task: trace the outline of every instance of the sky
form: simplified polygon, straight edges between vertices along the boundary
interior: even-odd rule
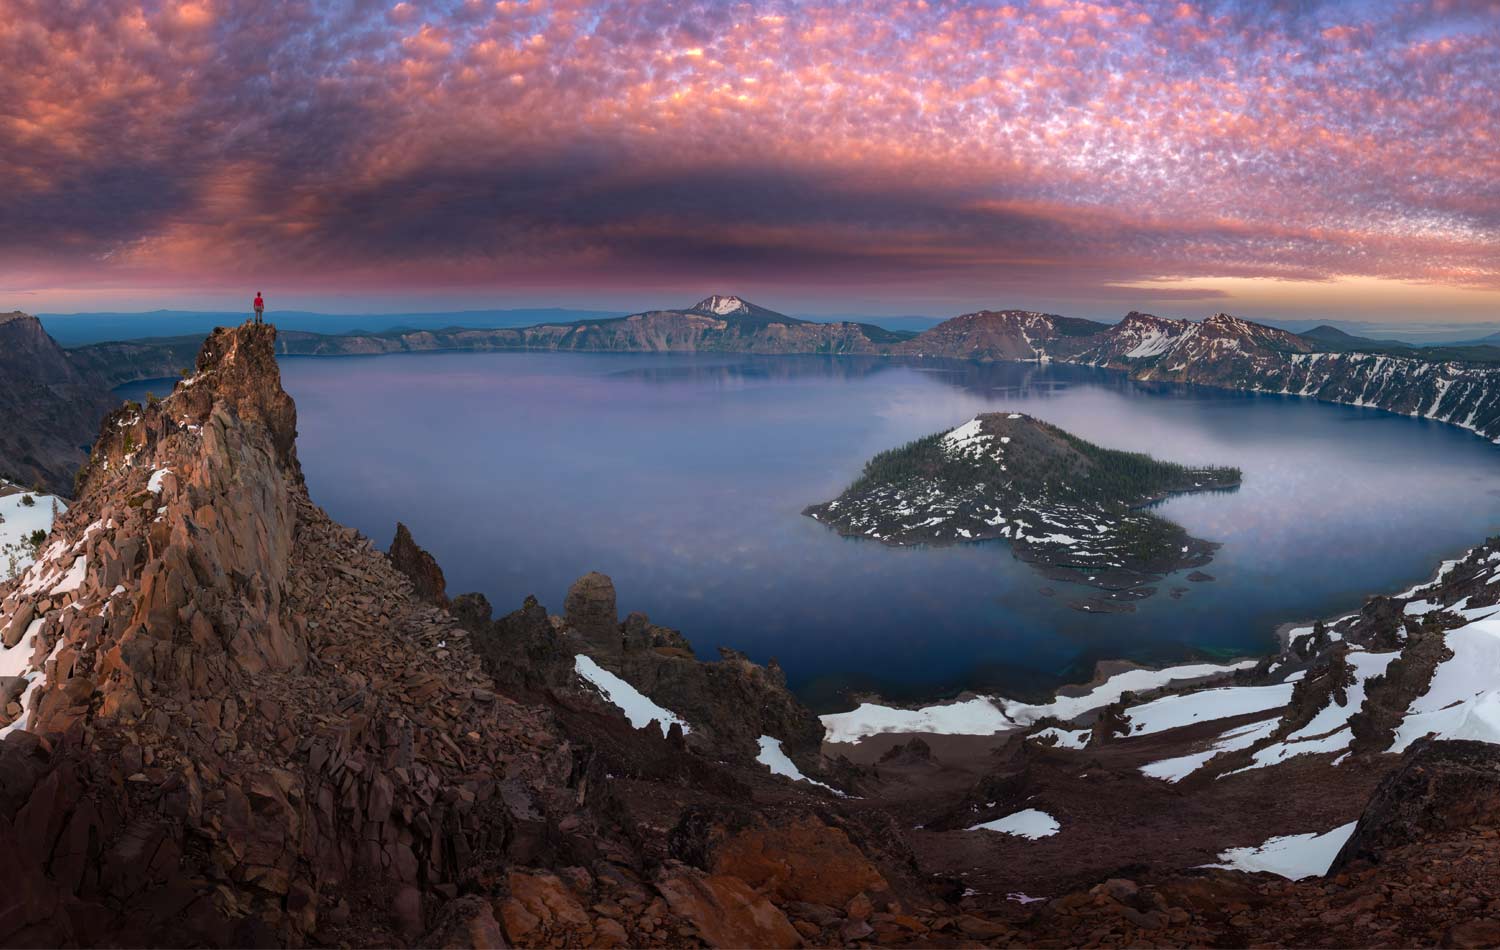
[[[158,0],[0,0],[0,310],[241,309],[257,289],[276,307],[346,312],[556,305],[622,310],[688,304],[712,292],[736,293],[786,313],[935,314],[1016,306],[1101,318],[1137,309],[1184,317],[1226,310],[1254,318],[1459,322],[1500,320],[1500,10],[1498,0],[1170,2],[822,0],[752,3],[703,0]]]

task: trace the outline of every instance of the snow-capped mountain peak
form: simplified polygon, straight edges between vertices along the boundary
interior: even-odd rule
[[[720,316],[749,312],[749,305],[740,298],[733,296],[725,296],[714,294],[696,304],[693,309],[704,312],[713,313]]]

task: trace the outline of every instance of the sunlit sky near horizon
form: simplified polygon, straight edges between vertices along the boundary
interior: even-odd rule
[[[702,0],[450,0],[439,2],[189,0],[0,0],[0,310],[240,309],[257,288],[283,308],[353,312],[556,306],[622,310],[687,304],[712,292],[737,293],[787,313],[947,314],[1010,305],[1107,319],[1133,308],[1182,317],[1227,310],[1254,318],[1456,322],[1500,321],[1500,5],[1495,0],[977,3],[862,0],[745,3]]]

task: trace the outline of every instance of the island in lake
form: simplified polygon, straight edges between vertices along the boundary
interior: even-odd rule
[[[1079,610],[1130,610],[1129,602],[1154,594],[1153,584],[1169,573],[1206,566],[1218,544],[1189,536],[1183,528],[1142,508],[1175,493],[1236,489],[1242,473],[1234,467],[1192,467],[1155,460],[1148,455],[1102,448],[1022,413],[988,413],[955,428],[876,455],[866,465],[862,475],[835,500],[808,507],[803,513],[847,536],[868,538],[892,545],[941,544],[1006,539],[1017,556],[1033,564],[1050,578],[1089,585],[1108,593],[1075,602]]]

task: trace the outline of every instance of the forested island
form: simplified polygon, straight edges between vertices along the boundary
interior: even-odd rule
[[[803,513],[847,536],[867,538],[891,545],[944,544],[1004,539],[1018,557],[1034,564],[1051,578],[1090,585],[1109,593],[1074,604],[1084,610],[1128,609],[1128,603],[1156,592],[1150,585],[1169,573],[1206,566],[1218,544],[1189,536],[1182,527],[1142,508],[1175,493],[1235,489],[1241,481],[1241,470],[1231,467],[1192,467],[1156,460],[1148,455],[1102,448],[1022,413],[989,413],[943,433],[934,434],[874,456],[858,479],[835,500],[808,507]]]

